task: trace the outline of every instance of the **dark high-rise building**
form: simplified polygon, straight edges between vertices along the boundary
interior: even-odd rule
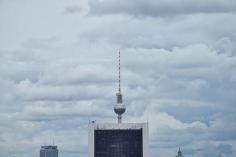
[[[95,156],[98,157],[110,156],[114,157],[119,156],[119,157],[128,156],[141,157],[143,156],[142,147],[142,129],[133,129],[129,130],[123,129],[121,130],[95,130]]]
[[[147,157],[148,155],[148,124],[146,123],[119,123],[121,124],[113,123],[91,123],[89,126],[89,157]]]
[[[120,77],[120,52],[119,54],[119,80],[118,93],[116,94],[117,98],[117,103],[114,107],[114,111],[117,115],[118,123],[95,123],[95,121],[89,124],[89,157],[148,157],[148,123],[122,123],[122,115],[126,109],[123,103],[120,82],[121,82]]]
[[[58,157],[58,151],[57,146],[51,145],[47,145],[49,146],[41,146],[40,153],[40,157]]]

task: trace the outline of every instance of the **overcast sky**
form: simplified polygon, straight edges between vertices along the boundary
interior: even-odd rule
[[[121,64],[122,90],[124,97],[124,103],[127,109],[124,115],[124,122],[149,122],[149,139],[150,157],[175,157],[179,146],[183,149],[183,154],[187,157],[236,157],[236,51],[236,0],[108,0],[0,0],[0,157],[38,157],[40,146],[46,144],[52,144],[54,139],[55,143],[59,148],[59,157],[87,157],[87,143],[88,122],[95,119],[99,122],[116,122],[116,116],[113,111],[116,99],[115,94],[117,90],[117,56],[120,49],[122,59]]]

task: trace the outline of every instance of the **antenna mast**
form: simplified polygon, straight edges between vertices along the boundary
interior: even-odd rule
[[[119,53],[119,66],[118,64],[119,68],[118,71],[119,69],[119,79],[118,77],[119,81],[118,79],[119,86],[119,90],[118,88],[119,93],[121,93],[121,80],[120,69],[121,71],[120,62],[120,50]]]

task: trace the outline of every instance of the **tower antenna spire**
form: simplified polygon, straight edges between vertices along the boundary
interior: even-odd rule
[[[119,61],[118,59],[119,63],[119,66],[118,64],[119,68],[118,71],[119,69],[119,79],[118,77],[119,81],[118,79],[119,86],[118,90],[120,94],[121,92],[121,76],[120,69],[121,71],[120,60],[120,49],[119,51]]]
[[[118,57],[118,71],[119,69],[118,76],[118,93],[116,95],[117,99],[117,103],[114,107],[114,111],[118,116],[118,123],[121,123],[122,121],[122,115],[125,111],[126,109],[124,105],[122,104],[123,100],[122,100],[121,85],[121,69],[120,60],[121,62],[120,57],[120,52],[119,50]]]

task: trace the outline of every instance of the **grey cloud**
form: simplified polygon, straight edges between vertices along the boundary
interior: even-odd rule
[[[213,140],[217,140],[226,141],[232,139],[236,139],[236,135],[235,130],[236,132],[235,126],[236,125],[227,119],[235,118],[236,117],[232,114],[230,114],[226,116],[220,116],[210,122],[210,127],[208,135],[207,135],[209,139]],[[227,121],[227,123],[224,122]],[[228,129],[225,129],[226,128]]]
[[[220,81],[226,79],[225,83],[234,81],[229,79],[233,70],[235,57],[217,53],[204,44],[197,44],[182,48],[175,48],[171,51],[160,49],[122,49],[122,56],[125,56],[122,61],[122,80],[124,99],[128,109],[125,118],[128,121],[132,121],[149,120],[151,134],[149,135],[151,139],[150,144],[152,148],[172,148],[189,145],[194,141],[203,140],[220,140],[227,141],[234,138],[234,125],[226,129],[220,119],[216,121],[215,114],[220,113],[230,115],[234,110],[230,103],[224,104],[228,107],[222,107],[222,103],[227,101],[219,102],[213,99],[202,100],[202,91],[205,95],[209,91],[213,93],[219,90],[226,91],[223,85],[212,86],[211,83],[216,80]],[[30,128],[27,132],[28,138],[36,138],[39,143],[35,142],[35,146],[40,143],[42,136],[39,132],[35,133],[34,130],[43,131],[63,130],[66,128],[67,132],[73,132],[73,130],[77,130],[85,131],[86,124],[90,118],[100,121],[111,121],[115,119],[112,112],[112,107],[115,102],[115,80],[113,68],[107,66],[113,66],[110,61],[108,63],[98,59],[98,63],[94,65],[90,64],[91,60],[86,63],[76,63],[76,60],[69,64],[61,60],[65,55],[48,55],[52,59],[56,58],[60,64],[51,65],[50,59],[43,58],[44,66],[41,74],[37,76],[37,81],[24,80],[5,85],[13,87],[17,102],[24,108],[18,109],[18,114],[9,113],[14,117],[11,120],[17,119],[17,124],[11,127],[21,130],[17,136],[23,131],[25,131],[25,127]],[[219,96],[220,101],[228,97],[226,93]],[[11,132],[8,134],[3,134],[3,140],[15,133]],[[33,55],[35,62],[41,62],[42,60]],[[190,115],[186,113],[197,108],[196,112]],[[65,146],[69,140],[63,139],[63,143],[58,143]],[[180,107],[185,115],[181,117],[181,111],[175,110]],[[234,86],[229,86],[228,90],[234,92]],[[88,101],[83,105],[80,101],[82,100]],[[234,100],[233,95],[229,95],[233,102]],[[81,144],[82,148],[86,149],[85,144]],[[110,55],[110,51],[106,51],[106,55]],[[231,133],[225,137],[224,133]],[[3,79],[12,79],[9,76]],[[78,129],[78,125],[83,126],[82,128]],[[189,71],[181,71],[184,69],[189,69]],[[79,54],[85,57],[87,54]],[[59,76],[63,73],[66,76]],[[109,81],[106,84],[100,83]],[[229,121],[235,118],[230,117]],[[102,72],[105,76],[100,76]],[[7,126],[6,122],[3,126]],[[209,131],[209,134],[204,133]],[[62,150],[68,150],[68,148]]]
[[[87,39],[89,41],[103,41],[108,42],[112,44],[116,44],[121,45],[125,48],[135,48],[156,49],[154,48],[171,50],[174,47],[184,47],[188,45],[199,43],[209,44],[219,52],[222,48],[223,41],[221,41],[222,44],[217,44],[221,38],[228,38],[228,40],[223,40],[229,44],[235,41],[235,36],[233,32],[235,32],[235,21],[230,18],[235,18],[235,14],[218,14],[216,15],[212,14],[208,15],[202,14],[197,15],[191,15],[184,17],[178,17],[174,19],[170,19],[166,18],[162,19],[152,19],[146,18],[142,19],[134,18],[126,17],[128,16],[119,15],[114,18],[112,16],[108,16],[104,17],[104,22],[99,20],[100,17],[96,17],[92,18],[96,22],[88,27],[82,32],[79,32],[79,38]],[[230,53],[234,54],[235,49],[234,46],[226,47],[224,45],[224,52]],[[104,25],[105,21],[106,25]]]
[[[85,100],[77,101],[68,101],[64,102],[56,101],[58,102],[52,101],[48,101],[44,100],[43,101],[33,102],[28,102],[27,106],[26,104],[22,113],[22,114],[18,116],[23,120],[36,121],[53,121],[55,120],[59,122],[61,120],[67,120],[76,119],[79,117],[89,120],[87,119],[94,117],[99,116],[102,118],[111,116],[114,114],[111,114],[109,110],[105,110],[106,107],[109,107],[111,102],[106,100],[100,100],[94,101],[96,100],[91,100],[83,101]],[[80,123],[86,123],[89,121],[80,121]]]
[[[68,14],[73,14],[81,11],[81,8],[78,6],[69,6],[71,7],[66,7],[65,9],[65,13]]]
[[[221,145],[217,146],[217,149],[223,154],[232,154],[233,153],[232,146],[227,144],[219,144]]]
[[[230,144],[226,144],[222,143],[218,144],[204,143],[202,147],[197,149],[187,148],[184,149],[183,152],[185,155],[191,155],[189,156],[193,155],[201,157],[208,156],[213,156],[211,157],[215,156],[217,157],[226,156],[233,156],[233,150],[231,145]]]
[[[101,1],[95,0],[89,0],[90,12],[92,14],[96,15],[107,14],[111,14],[122,13],[129,14],[137,16],[158,16],[186,14],[199,13],[218,13],[231,12],[235,12],[236,10],[235,11],[236,4],[234,0],[212,0],[206,1],[202,0],[198,1],[190,0],[177,0],[173,1],[169,0],[157,0],[159,1],[151,0],[144,1],[140,0],[131,1],[121,0],[122,1],[108,0]]]
[[[179,146],[183,147],[184,156],[192,157],[202,157],[207,155],[232,157],[236,156],[235,147],[235,109],[236,95],[235,86],[236,76],[235,69],[236,65],[235,48],[235,14],[233,8],[236,4],[232,1],[199,1],[199,3],[191,1],[161,1],[157,2],[151,1],[133,3],[129,1],[98,1],[89,1],[90,9],[89,15],[85,16],[87,1],[76,1],[63,0],[59,2],[55,0],[49,1],[31,1],[25,0],[24,2],[12,1],[7,1],[0,15],[1,24],[0,51],[0,156],[15,156],[24,157],[37,156],[41,145],[52,143],[53,136],[60,150],[60,157],[83,157],[87,155],[87,125],[90,119],[100,122],[116,122],[116,117],[113,111],[117,86],[117,52],[121,47],[122,90],[127,111],[124,115],[124,122],[149,122],[151,156],[173,156]],[[88,16],[93,15],[110,14],[107,16]],[[76,13],[78,8],[73,6],[77,6],[82,9]],[[174,15],[187,15],[185,16],[165,16]],[[183,7],[187,7],[183,12]],[[69,12],[65,14],[67,8]],[[141,18],[136,16],[146,16]],[[42,16],[46,18],[38,18]]]
[[[228,144],[219,144],[218,146],[210,145],[212,144],[208,144],[204,146],[206,147],[198,150],[198,151],[201,156],[213,156],[220,157],[225,155],[228,156],[226,155],[231,155],[232,153],[232,146]]]
[[[216,51],[221,54],[221,53],[225,53],[229,55],[230,56],[235,56],[236,54],[235,55],[236,50],[235,52],[236,49],[235,44],[233,44],[232,40],[230,38],[224,37],[220,39],[215,43],[215,45]]]
[[[81,84],[91,84],[89,85],[100,82],[98,83],[108,84],[113,82],[114,78],[114,76],[110,74],[112,73],[108,73],[105,71],[114,71],[114,68],[108,67],[104,65],[98,64],[86,64],[82,65],[75,65],[71,67],[66,67],[54,65],[47,70],[45,71],[44,75],[40,78],[39,83],[45,84],[66,85],[73,84],[75,85],[80,83]],[[62,73],[67,74],[62,76],[61,75]],[[50,69],[54,69],[53,73]],[[102,73],[105,75],[100,75]],[[54,77],[57,76],[59,77]]]
[[[106,89],[103,87],[104,88],[88,85],[90,86],[84,86],[64,87],[54,87],[46,86],[36,87],[38,86],[30,87],[22,87],[22,86],[18,88],[18,98],[24,100],[36,100],[34,101],[41,100],[52,100],[50,101],[57,100],[63,101],[74,100],[85,100],[99,98],[99,97],[102,98],[106,96],[105,94],[104,96],[105,91],[109,91],[110,88]]]

